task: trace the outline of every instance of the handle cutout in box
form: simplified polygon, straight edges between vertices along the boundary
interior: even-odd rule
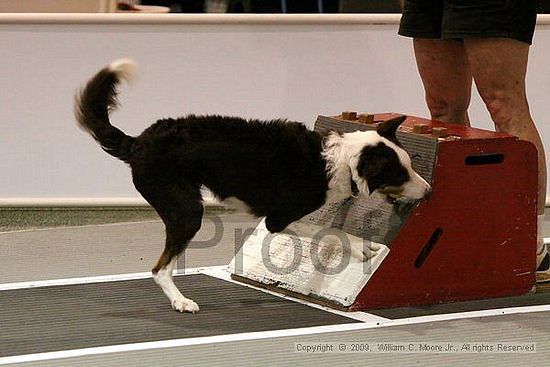
[[[443,230],[441,228],[437,228],[430,237],[420,252],[414,264],[415,268],[420,268],[423,264],[430,253],[443,234]]]
[[[505,157],[504,154],[498,153],[500,154],[491,154],[471,155],[466,157],[465,162],[466,165],[471,166],[489,165],[500,164],[504,161]]]

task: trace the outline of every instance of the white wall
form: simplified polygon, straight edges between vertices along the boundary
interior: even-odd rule
[[[76,128],[72,113],[73,96],[78,87],[104,65],[117,58],[130,56],[140,64],[140,77],[135,84],[122,90],[122,109],[113,116],[113,122],[127,133],[136,134],[158,118],[195,113],[216,113],[268,119],[283,117],[304,122],[311,126],[318,114],[335,114],[347,109],[374,112],[393,111],[427,117],[420,80],[414,64],[410,40],[396,35],[398,17],[354,16],[346,22],[342,15],[311,19],[282,15],[262,24],[266,18],[242,17],[217,24],[214,17],[162,15],[169,18],[138,16],[146,22],[142,24],[127,15],[99,15],[105,18],[26,18],[0,15],[0,197],[4,199],[22,198],[137,197],[127,168],[120,162],[102,152],[90,138]],[[550,153],[550,127],[546,122],[550,97],[550,25],[538,25],[529,65],[528,88],[532,111]],[[490,129],[490,119],[476,96],[471,109],[473,125]]]

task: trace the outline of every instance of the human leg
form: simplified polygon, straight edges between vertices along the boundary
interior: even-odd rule
[[[415,38],[414,43],[415,56],[418,69],[425,91],[426,102],[432,119],[469,126],[469,121],[467,111],[470,102],[472,79],[470,68],[462,42],[450,40]]]
[[[529,50],[529,44],[517,40],[502,38],[473,38],[464,40],[465,49],[475,82],[481,97],[486,105],[497,130],[513,135],[534,144],[538,152],[538,211],[539,217],[544,215],[547,179],[545,154],[543,144],[535,124],[531,116],[525,88],[525,81]],[[537,267],[541,264],[547,252],[540,233],[537,245]]]
[[[489,112],[497,130],[516,136],[523,140],[529,141],[535,145],[538,151],[539,173],[539,186],[538,213],[543,215],[545,206],[546,192],[546,169],[544,148],[540,136],[531,116],[525,90],[525,80],[529,49],[529,44],[511,39],[503,39],[479,38],[477,39],[465,39],[464,44],[477,88]]]

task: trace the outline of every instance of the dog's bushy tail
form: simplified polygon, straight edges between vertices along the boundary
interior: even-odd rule
[[[75,101],[75,116],[81,128],[88,132],[101,146],[107,153],[128,163],[131,158],[131,149],[135,139],[125,134],[110,123],[109,113],[118,106],[117,97],[117,88],[121,81],[131,81],[136,71],[136,65],[133,61],[126,59],[121,59],[112,63],[98,72],[85,86],[77,95]]]

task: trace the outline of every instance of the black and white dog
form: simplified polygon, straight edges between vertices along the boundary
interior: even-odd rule
[[[265,217],[266,228],[271,232],[280,232],[293,222],[321,207],[325,203],[350,198],[355,188],[361,194],[368,194],[376,190],[393,198],[421,199],[430,189],[429,184],[412,170],[409,156],[399,145],[395,137],[396,130],[405,116],[379,125],[376,131],[321,135],[305,128],[302,124],[280,120],[268,121],[246,120],[232,117],[191,115],[184,118],[159,120],[136,137],[129,136],[110,124],[109,112],[117,106],[117,86],[123,80],[129,80],[135,72],[135,64],[129,60],[118,60],[98,72],[87,84],[75,100],[75,116],[82,128],[91,134],[106,152],[130,165],[135,187],[159,214],[166,227],[166,247],[152,271],[155,280],[169,299],[174,309],[183,312],[196,312],[200,309],[196,303],[182,295],[173,282],[172,274],[177,258],[200,228],[203,211],[200,187],[205,186],[223,201],[244,204],[250,213],[258,217]]]

